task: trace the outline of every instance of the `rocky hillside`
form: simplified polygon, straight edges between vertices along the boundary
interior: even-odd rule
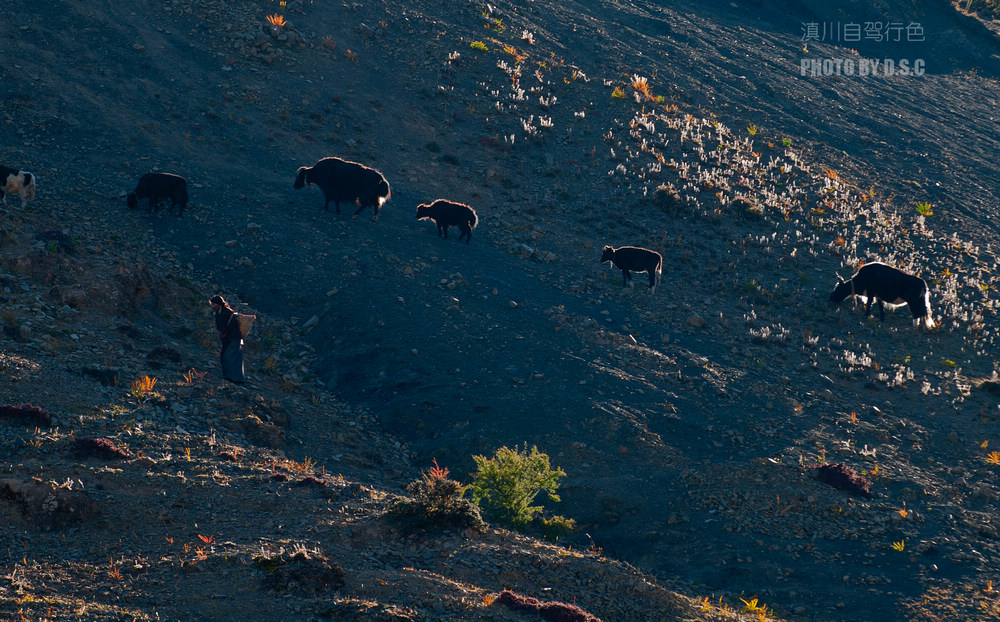
[[[0,420],[4,460],[0,481],[0,613],[15,619],[157,619],[516,620],[543,619],[662,620],[874,620],[994,619],[1000,612],[998,568],[996,338],[996,42],[988,27],[946,3],[853,2],[838,11],[808,0],[773,6],[748,1],[710,10],[692,3],[349,3],[194,0],[38,4],[14,0],[0,9],[5,62],[0,89],[0,163],[38,174],[38,198],[24,209],[9,195],[0,235]],[[436,462],[468,484],[477,454],[535,444],[568,474],[546,512],[574,518],[578,529],[552,543],[499,528],[411,530],[388,512]],[[905,307],[868,321],[859,307],[825,303],[836,279],[873,260],[894,263],[928,280],[937,329],[915,330]],[[380,215],[324,212],[318,190],[292,190],[295,170],[329,154],[362,161],[385,173],[394,194]],[[207,297],[219,292],[259,318],[246,345],[250,384],[222,382]],[[182,216],[126,209],[124,195],[150,169],[186,176],[193,202]],[[664,280],[654,295],[598,262],[604,244],[653,247],[664,255]],[[432,224],[414,219],[414,206],[439,196],[473,204],[481,219],[469,245],[439,238]],[[803,59],[923,59],[922,76],[802,75]],[[920,24],[922,41],[803,40],[806,24],[866,24]],[[860,478],[853,494],[816,479],[820,464],[843,464]]]

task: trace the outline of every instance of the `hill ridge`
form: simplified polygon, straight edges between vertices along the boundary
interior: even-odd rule
[[[26,210],[8,206],[2,245],[5,385],[0,401],[36,404],[55,414],[54,428],[11,423],[2,512],[17,528],[2,535],[10,560],[0,602],[10,613],[90,609],[103,619],[241,617],[251,603],[265,617],[357,619],[521,619],[486,601],[503,588],[577,604],[603,619],[740,619],[752,595],[787,619],[920,619],[989,616],[996,484],[991,450],[995,259],[988,206],[988,117],[990,77],[940,71],[922,82],[883,80],[859,89],[854,82],[795,80],[796,34],[741,22],[724,10],[606,5],[289,4],[284,33],[263,21],[278,6],[179,0],[161,5],[66,5],[66,10],[4,8],[3,40],[16,42],[21,71],[5,70],[3,162],[39,172],[39,199]],[[387,502],[434,460],[468,474],[472,455],[524,441],[537,444],[568,472],[557,510],[582,526],[558,547],[503,531],[404,537],[381,516]],[[869,325],[847,305],[833,312],[824,303],[835,277],[874,257],[903,265],[929,279],[941,331],[918,334],[903,313]],[[394,194],[377,224],[321,211],[319,194],[290,188],[296,167],[333,153],[374,165],[391,180]],[[235,388],[216,379],[214,343],[205,298],[220,291],[262,318],[247,346],[253,385]],[[654,296],[629,291],[596,261],[603,243],[648,245],[665,252],[665,286]],[[192,208],[180,218],[126,211],[122,195],[147,168],[183,173],[192,185]],[[440,239],[411,209],[437,195],[471,203],[483,221],[471,246]],[[810,463],[844,461],[873,480],[874,500],[855,499],[810,479]],[[42,510],[49,493],[94,504],[95,517],[66,528]],[[74,456],[75,437],[108,437],[131,453],[123,464]],[[878,138],[883,110],[915,94],[928,109],[900,108],[902,149]],[[138,400],[128,385],[145,374],[157,378],[160,400]],[[886,163],[929,167],[871,178],[867,166]],[[845,103],[859,110],[844,138],[833,138]],[[948,168],[931,167],[924,151],[947,149]],[[795,16],[823,15],[811,3],[797,3]],[[739,79],[761,54],[773,58]],[[950,122],[971,133],[956,143]],[[171,581],[192,598],[175,602]]]

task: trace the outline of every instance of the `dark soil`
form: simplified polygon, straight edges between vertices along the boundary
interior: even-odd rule
[[[0,613],[11,618],[178,619],[526,620],[496,597],[607,620],[757,619],[758,602],[775,618],[794,620],[986,620],[1000,616],[997,396],[996,175],[998,42],[988,26],[945,3],[734,3],[711,9],[696,3],[351,3],[184,0],[46,5],[14,0],[0,8],[4,63],[0,71],[0,162],[38,175],[38,198],[23,210],[13,194],[0,214],[0,403],[50,418],[0,417],[4,468],[0,479]],[[467,484],[477,456],[526,443],[537,446],[568,474],[548,512],[574,518],[578,529],[554,544],[494,528],[409,533],[385,512],[435,460]],[[874,259],[898,265],[927,279],[938,329],[917,330],[904,307],[879,322],[847,302],[833,310],[825,301],[837,278]],[[291,189],[296,169],[332,154],[380,169],[393,188],[378,220],[323,211],[320,191]],[[251,382],[241,387],[221,381],[208,299],[217,292],[259,318],[245,345]],[[126,209],[125,194],[151,169],[186,176],[192,202],[183,216]],[[805,23],[922,24],[925,41],[844,43],[802,40]],[[639,275],[632,290],[599,257],[604,244],[652,247],[665,257],[663,283],[651,296]],[[923,76],[802,76],[801,60],[810,59],[923,59]],[[470,204],[481,220],[468,245],[415,218],[415,205],[438,198]],[[866,496],[815,479],[823,463],[842,466]],[[148,392],[132,384],[145,375],[159,380]],[[288,23],[277,29],[264,18],[282,12]]]

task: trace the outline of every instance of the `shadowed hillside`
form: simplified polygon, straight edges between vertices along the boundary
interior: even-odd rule
[[[9,403],[0,488],[2,572],[0,612],[56,619],[86,610],[97,619],[281,619],[529,620],[494,598],[502,591],[570,604],[604,620],[872,620],[990,619],[997,615],[997,474],[995,176],[997,43],[986,26],[943,3],[754,4],[706,9],[694,3],[291,3],[175,0],[129,4],[64,2],[52,8],[16,1],[0,10],[4,57],[0,163],[38,174],[38,198],[24,209],[8,195],[0,244],[2,403]],[[499,529],[409,532],[386,513],[435,462],[469,484],[477,456],[528,443],[568,473],[547,513],[573,518],[578,529],[551,543]],[[913,329],[906,307],[867,321],[860,306],[826,304],[836,279],[875,259],[900,266],[928,281],[937,330]],[[330,154],[378,167],[393,187],[378,220],[323,211],[321,191],[292,189],[295,170]],[[260,317],[247,343],[249,386],[222,383],[207,298],[215,292]],[[127,210],[124,195],[150,169],[182,174],[190,183],[191,207],[181,216]],[[653,296],[598,260],[604,244],[652,247],[665,256],[663,282]],[[440,238],[414,207],[439,197],[472,204],[481,220],[470,245]],[[924,60],[922,76],[802,75],[803,59]],[[805,41],[808,24],[919,24],[920,41]],[[816,481],[820,463],[844,463],[870,484],[870,499]],[[132,384],[145,376],[159,380],[149,392]]]

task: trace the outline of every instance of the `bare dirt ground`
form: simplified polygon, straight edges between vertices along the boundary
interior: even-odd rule
[[[53,9],[15,0],[0,10],[3,47],[0,162],[38,174],[39,198],[24,210],[9,196],[0,241],[2,320],[0,403],[38,405],[46,415],[2,416],[4,469],[0,476],[0,614],[13,619],[233,619],[532,620],[491,600],[500,590],[573,604],[604,620],[758,619],[751,602],[786,620],[995,619],[999,614],[996,357],[996,43],[988,28],[945,3],[851,3],[836,12],[819,3],[654,6],[635,3],[292,3],[174,0],[128,4],[66,2]],[[537,446],[567,472],[554,512],[577,520],[577,531],[554,544],[499,530],[406,535],[383,515],[390,500],[436,461],[467,484],[475,455],[524,443]],[[879,323],[848,304],[830,310],[825,300],[837,277],[875,259],[909,268],[929,281],[938,329],[918,332],[903,307]],[[394,191],[379,220],[323,211],[320,192],[291,189],[295,169],[330,154],[363,161],[384,172]],[[207,298],[218,291],[260,317],[247,344],[250,385],[222,383]],[[183,174],[191,183],[192,206],[182,217],[126,210],[124,196],[140,174],[153,169]],[[872,20],[923,24],[925,42],[842,44],[801,40],[805,22],[861,23]],[[664,280],[656,294],[622,289],[621,275],[598,262],[603,244],[655,247],[665,258]],[[925,58],[924,76],[801,76],[802,58]],[[470,245],[436,237],[433,225],[413,219],[415,205],[439,196],[473,204],[481,220]],[[811,465],[844,462],[871,482],[871,499],[816,482]],[[156,378],[155,394],[139,400],[129,386],[144,375]],[[81,439],[110,439],[124,454],[91,448]],[[275,29],[264,18],[281,12],[289,24]]]

